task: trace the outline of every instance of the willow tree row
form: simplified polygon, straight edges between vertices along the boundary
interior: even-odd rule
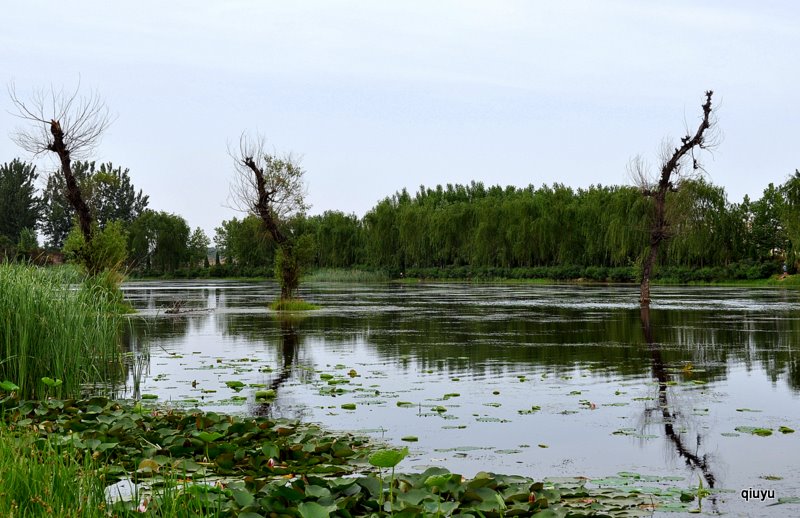
[[[293,220],[294,232],[313,237],[313,267],[341,267],[365,266],[399,272],[412,268],[472,267],[505,268],[576,265],[580,266],[623,267],[637,265],[647,248],[651,205],[637,188],[625,186],[596,186],[577,190],[558,184],[538,188],[488,187],[474,182],[470,184],[421,189],[412,196],[405,190],[381,201],[362,218],[333,211],[312,217],[300,216]],[[800,236],[798,204],[792,198],[791,185],[800,182],[798,174],[782,186],[769,185],[760,200],[729,204],[723,188],[701,181],[688,181],[679,193],[669,193],[667,207],[675,234],[661,253],[661,265],[696,268],[722,266],[741,261],[779,261],[793,256],[792,235]],[[216,241],[222,253],[234,263],[259,267],[273,260],[274,248],[255,220],[227,220],[217,231]]]

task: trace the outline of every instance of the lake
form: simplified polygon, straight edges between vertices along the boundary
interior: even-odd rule
[[[703,511],[784,515],[800,513],[797,503],[769,506],[782,498],[800,497],[800,433],[781,433],[800,427],[800,292],[788,290],[703,287],[655,287],[651,311],[643,315],[637,304],[638,290],[630,286],[448,284],[303,284],[300,295],[323,309],[283,318],[265,308],[279,293],[276,283],[205,281],[131,282],[123,286],[125,297],[137,310],[126,333],[128,377],[121,398],[157,397],[158,404],[240,414],[288,417],[321,423],[330,429],[362,433],[396,446],[408,445],[412,453],[399,467],[418,470],[436,464],[468,476],[484,471],[542,477],[584,476],[614,484],[648,481],[688,488],[699,484],[723,490],[703,503]],[[277,397],[270,403],[256,402],[255,392],[274,388]],[[741,491],[773,491],[773,497],[743,499]],[[178,302],[181,314],[165,313]]]

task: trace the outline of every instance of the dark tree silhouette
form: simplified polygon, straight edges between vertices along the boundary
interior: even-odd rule
[[[277,246],[279,254],[276,258],[276,272],[281,288],[281,300],[292,299],[299,285],[300,273],[300,260],[296,238],[287,226],[291,218],[304,212],[308,207],[305,200],[304,170],[291,155],[280,156],[266,152],[264,138],[251,138],[246,135],[241,135],[238,152],[232,153],[237,173],[231,191],[234,204],[241,209],[259,216],[268,232]]]
[[[95,94],[84,96],[79,95],[79,85],[73,93],[55,89],[35,91],[28,101],[19,97],[12,82],[8,89],[9,95],[18,117],[27,123],[27,127],[17,129],[12,135],[13,140],[23,149],[36,156],[49,152],[55,153],[59,159],[60,169],[66,184],[66,197],[76,212],[79,227],[87,246],[92,240],[92,214],[73,173],[73,160],[86,157],[100,141],[102,135],[112,121],[108,109],[102,100]],[[88,268],[92,272],[91,257],[86,256]]]
[[[653,199],[653,213],[650,228],[649,248],[643,260],[640,290],[640,302],[643,307],[650,307],[650,280],[658,255],[660,245],[671,236],[670,222],[667,213],[667,195],[680,189],[681,181],[703,171],[702,166],[695,155],[695,150],[711,149],[717,144],[713,134],[708,134],[715,124],[712,118],[712,106],[711,99],[714,91],[708,90],[705,94],[705,101],[702,107],[703,114],[701,122],[693,135],[688,132],[681,140],[681,145],[677,147],[665,145],[662,153],[660,171],[657,183],[652,180],[645,163],[640,157],[636,157],[629,166],[629,171],[634,181],[645,196]],[[685,171],[687,163],[691,165],[690,171]]]

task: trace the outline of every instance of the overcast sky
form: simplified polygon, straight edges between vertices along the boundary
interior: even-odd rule
[[[226,148],[245,130],[262,132],[272,149],[303,156],[312,214],[335,209],[362,215],[378,201],[400,189],[470,181],[519,186],[562,183],[575,187],[629,183],[625,165],[639,152],[654,163],[662,140],[696,128],[705,89],[714,89],[723,141],[705,161],[710,181],[725,187],[732,202],[747,194],[757,198],[769,182],[782,183],[800,164],[800,3],[789,1],[647,1],[643,0],[527,1],[209,1],[65,2],[28,0],[3,3],[0,37],[0,83],[14,82],[20,96],[50,85],[98,91],[117,118],[96,151],[95,159],[128,167],[135,186],[150,195],[150,208],[177,213],[209,233],[223,220],[239,214],[225,207],[233,167]],[[20,122],[11,116],[8,95],[0,95],[0,162],[27,157],[7,136]],[[53,170],[52,160],[38,160],[39,172]]]

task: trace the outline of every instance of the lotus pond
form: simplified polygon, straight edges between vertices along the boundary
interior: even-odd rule
[[[800,425],[800,292],[773,289],[657,287],[650,312],[640,313],[635,287],[623,286],[418,284],[305,284],[300,295],[322,308],[302,314],[279,315],[266,309],[279,290],[271,283],[188,281],[127,283],[124,296],[139,311],[130,320],[125,339],[128,380],[115,396],[147,405],[319,423],[327,430],[351,432],[396,447],[408,446],[409,454],[397,469],[420,473],[437,466],[470,477],[486,471],[575,484],[575,477],[588,477],[597,489],[638,493],[705,491],[701,512],[786,516],[800,512],[800,434],[794,432]],[[747,489],[771,491],[771,497],[742,497]],[[698,510],[696,501],[675,510]]]

